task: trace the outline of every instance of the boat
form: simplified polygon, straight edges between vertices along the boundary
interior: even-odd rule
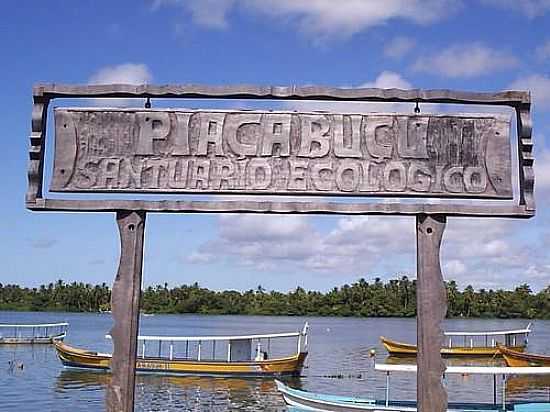
[[[291,388],[280,381],[276,380],[277,388],[290,410],[332,412],[358,412],[362,411],[391,412],[418,412],[415,401],[390,401],[390,375],[395,372],[417,372],[416,365],[401,365],[375,364],[375,370],[386,373],[385,399],[380,400],[316,393]],[[533,401],[515,402],[507,402],[506,393],[506,381],[509,376],[522,375],[550,375],[550,368],[526,368],[467,366],[450,366],[446,368],[445,374],[469,374],[492,375],[494,384],[494,403],[448,403],[447,412],[537,412],[550,411],[550,402],[537,402]],[[502,402],[497,404],[496,399],[496,376],[502,376]]]
[[[516,351],[501,345],[499,345],[498,348],[499,352],[504,358],[507,365],[511,367],[550,367],[550,355],[535,354]]]
[[[445,345],[441,349],[442,356],[500,356],[498,345],[503,345],[515,351],[523,352],[528,342],[528,336],[531,331],[531,322],[523,329],[499,331],[473,332],[444,332],[445,338]],[[417,352],[417,345],[400,342],[381,336],[380,339],[383,345],[389,354],[393,356],[416,356]]]
[[[307,355],[308,339],[308,324],[306,323],[301,331],[296,332],[237,336],[210,336],[190,337],[168,336],[138,336],[138,345],[141,349],[136,361],[136,372],[156,373],[170,375],[199,375],[233,377],[266,377],[292,375],[299,375],[302,369]],[[53,342],[59,358],[65,367],[110,371],[112,355],[73,347],[60,341]],[[291,337],[296,340],[296,351],[290,355],[271,358],[271,349],[275,341]],[[178,344],[185,347],[184,355],[177,355]],[[147,353],[147,346],[155,350],[155,356]],[[216,353],[217,345],[220,350]],[[206,355],[208,349],[212,350]]]
[[[50,344],[54,342],[63,340],[66,336],[69,324],[65,322],[60,323],[25,324],[0,324],[0,344]]]

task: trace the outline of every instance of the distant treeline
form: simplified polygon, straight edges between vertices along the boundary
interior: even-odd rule
[[[196,283],[168,289],[168,284],[149,287],[142,292],[142,311],[149,313],[185,313],[208,314],[340,316],[381,317],[414,317],[416,313],[416,281],[404,276],[384,282],[377,278],[371,283],[362,278],[352,284],[333,288],[330,292],[307,291],[299,287],[287,293],[266,290],[259,285],[257,289],[244,292],[234,291],[214,291],[201,287]],[[535,318],[550,319],[550,286],[535,294],[526,283],[511,291],[505,290],[480,289],[476,291],[470,285],[460,292],[455,281],[448,281],[447,285],[448,305],[447,317]],[[110,288],[105,284],[93,285],[74,282],[69,285],[60,280],[54,284],[43,285],[38,288],[23,288],[17,285],[0,285],[0,310],[93,312],[110,310]]]

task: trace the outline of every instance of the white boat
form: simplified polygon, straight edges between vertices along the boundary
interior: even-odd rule
[[[381,400],[359,398],[315,393],[291,388],[277,380],[276,384],[285,401],[293,410],[300,411],[340,412],[358,412],[362,411],[381,412],[418,412],[415,401],[390,401],[390,377],[392,373],[401,372],[417,372],[417,365],[405,365],[375,364],[375,370],[386,373],[386,382],[385,399]],[[447,412],[550,412],[550,402],[506,402],[506,387],[505,382],[508,376],[525,375],[550,375],[550,367],[520,367],[516,368],[504,367],[448,366],[444,374],[464,374],[498,376],[502,376],[503,381],[502,388],[502,403],[496,404],[496,379],[493,379],[494,385],[494,403],[449,403]]]
[[[0,324],[0,344],[51,344],[55,340],[62,340],[65,338],[69,324],[65,322],[60,323],[25,324]]]
[[[141,372],[174,375],[200,375],[234,377],[266,377],[292,375],[299,375],[307,355],[308,339],[308,324],[306,323],[301,331],[282,333],[228,336],[138,336],[138,352],[136,362],[136,371]],[[61,342],[54,342],[59,358],[65,367],[110,371],[112,355],[73,347]],[[289,339],[296,340],[292,353],[281,356],[273,356],[275,343]]]

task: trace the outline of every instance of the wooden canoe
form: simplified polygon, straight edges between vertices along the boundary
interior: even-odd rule
[[[240,361],[200,360],[194,360],[179,358],[171,359],[155,357],[139,357],[136,362],[136,372],[143,372],[173,375],[194,375],[251,377],[299,375],[308,352],[301,352],[287,357],[262,360]],[[55,341],[54,346],[63,365],[69,367],[110,371],[112,355],[76,348],[59,341]]]
[[[504,346],[499,345],[498,347],[499,353],[503,356],[505,360],[507,365],[511,367],[550,367],[550,355],[533,354],[529,353],[525,353],[508,348]]]
[[[500,354],[497,346],[454,346],[452,347],[442,347],[441,352],[442,356],[479,356],[484,357],[499,356]],[[380,338],[383,345],[390,355],[395,356],[416,356],[417,352],[417,346],[412,344],[404,343],[392,340],[381,336]],[[524,350],[524,346],[515,346],[511,348],[515,351],[521,352]]]

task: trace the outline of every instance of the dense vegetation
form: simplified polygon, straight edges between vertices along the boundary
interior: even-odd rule
[[[383,283],[378,277],[372,284],[362,279],[350,285],[345,284],[328,292],[306,291],[299,287],[287,293],[272,291],[268,292],[260,286],[256,290],[219,292],[200,287],[197,283],[169,289],[166,285],[146,288],[142,295],[142,308],[144,312],[165,313],[236,314],[257,315],[308,315],[331,316],[398,316],[411,317],[416,315],[416,281],[403,277]],[[449,281],[447,285],[448,303],[448,316],[513,318],[513,317],[550,319],[550,286],[535,294],[527,284],[520,285],[512,291],[479,289],[475,291],[470,285],[460,292],[455,281]],[[38,288],[25,288],[15,285],[0,285],[0,310],[64,311],[93,312],[109,310],[110,290],[106,284],[94,285],[73,282],[69,285],[60,280],[56,284],[43,285]]]

